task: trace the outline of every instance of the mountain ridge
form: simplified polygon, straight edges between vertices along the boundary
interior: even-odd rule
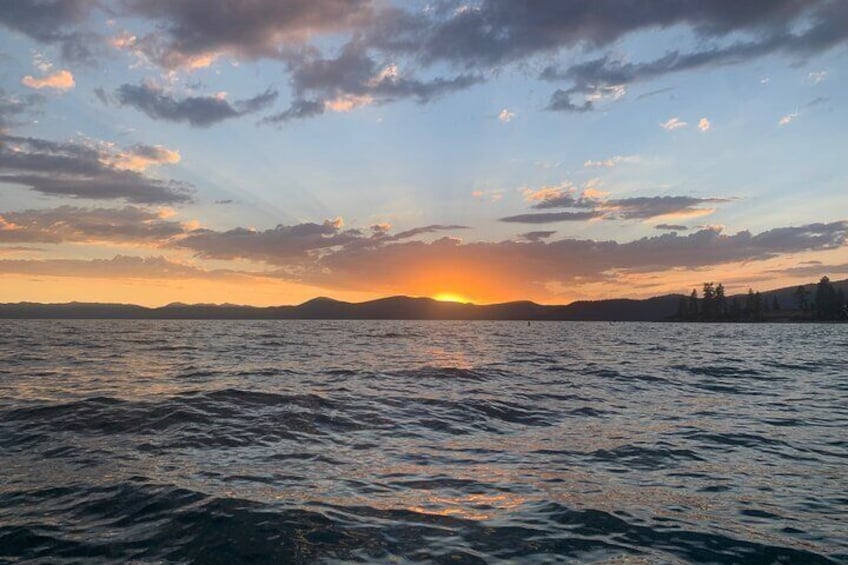
[[[0,303],[0,319],[333,319],[386,320],[390,319],[421,320],[618,321],[664,321],[675,315],[682,294],[667,294],[643,299],[619,298],[596,300],[581,300],[562,305],[543,305],[527,300],[521,300],[492,304],[480,304],[438,301],[427,297],[392,296],[356,303],[343,301],[323,296],[313,298],[300,304],[262,307],[230,304],[187,304],[175,302],[159,307],[148,307],[130,304],[73,302],[44,304],[32,302]],[[791,297],[797,286],[761,292],[762,296],[769,299],[778,298],[787,312],[792,312]],[[831,282],[836,287],[848,291],[848,279]],[[812,294],[815,289],[815,283],[803,285]]]

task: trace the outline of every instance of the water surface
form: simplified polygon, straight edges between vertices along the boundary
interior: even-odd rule
[[[205,563],[422,560],[451,562],[780,563],[848,563],[848,326],[595,323],[285,321],[44,321],[0,321],[0,562],[87,562],[165,561]]]

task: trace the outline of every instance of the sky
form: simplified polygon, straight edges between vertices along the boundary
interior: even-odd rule
[[[581,300],[686,293],[708,281],[723,282],[730,293],[848,277],[848,97],[848,2],[841,0],[630,0],[482,0],[478,2],[359,0],[5,0],[0,15],[0,301],[68,302],[295,304],[319,295],[357,301],[398,294],[462,299],[482,303],[527,299],[550,304]]]

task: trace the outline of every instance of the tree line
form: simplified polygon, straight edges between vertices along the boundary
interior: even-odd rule
[[[688,297],[680,297],[675,319],[681,321],[748,321],[752,322],[783,318],[827,321],[848,320],[848,303],[842,289],[834,287],[829,278],[825,275],[817,284],[812,297],[805,286],[800,286],[794,291],[791,304],[782,304],[777,295],[772,295],[770,299],[749,288],[747,295],[741,298],[734,296],[728,300],[722,283],[705,282],[700,296],[695,288]]]

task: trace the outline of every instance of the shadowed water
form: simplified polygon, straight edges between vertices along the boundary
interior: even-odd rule
[[[466,563],[500,561],[662,563],[847,563],[848,555],[848,325],[729,325],[475,322],[179,321],[3,321],[0,327],[0,562],[99,562],[154,561],[203,563],[420,560]]]

